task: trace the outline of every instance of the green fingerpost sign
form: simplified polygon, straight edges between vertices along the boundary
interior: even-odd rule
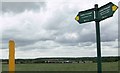
[[[95,8],[94,8],[87,10],[79,12],[77,16],[76,15],[75,20],[79,22],[80,24],[83,23],[94,21],[97,19],[99,21],[100,21],[113,16],[114,12],[118,9],[118,6],[117,6],[111,2],[109,2],[109,3],[105,5],[100,7],[101,8],[97,8],[97,13],[98,11],[97,16],[98,16],[96,19],[95,15],[96,11],[95,13]]]
[[[100,33],[100,21],[101,21],[107,18],[112,17],[114,13],[118,8],[116,5],[111,2],[109,2],[109,3],[99,8],[98,9],[98,4],[95,4],[95,7],[92,9],[87,10],[79,12],[77,16],[76,15],[75,20],[79,22],[80,24],[83,23],[90,22],[91,21],[95,21],[96,25],[96,41],[97,45],[96,43],[97,47],[97,67],[98,73],[102,73],[102,66],[101,61],[102,63],[101,56],[101,48]]]
[[[119,8],[111,2],[99,8],[98,9],[98,20],[100,20],[100,21],[113,16],[114,12]]]
[[[83,23],[87,22],[94,21],[94,9],[90,9],[88,10],[79,12],[77,16],[76,15],[75,20],[79,22],[80,24]]]

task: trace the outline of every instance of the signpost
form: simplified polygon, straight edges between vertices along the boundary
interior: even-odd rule
[[[95,4],[95,7],[92,9],[91,9],[84,11],[79,12],[77,16],[75,18],[76,21],[79,21],[77,22],[81,24],[82,23],[90,22],[91,21],[95,21],[96,25],[96,34],[97,48],[97,65],[98,73],[102,73],[101,57],[101,50],[100,35],[100,26],[99,22],[107,18],[112,17],[114,13],[118,8],[116,5],[111,2],[109,2],[109,3],[99,8],[98,9],[98,4]]]
[[[80,23],[91,22],[89,21],[94,21],[94,9],[88,9],[90,10],[83,11],[78,13],[78,14],[75,19]]]
[[[98,18],[100,21],[113,16],[114,12],[116,11],[118,7],[111,2],[103,6],[98,9]]]

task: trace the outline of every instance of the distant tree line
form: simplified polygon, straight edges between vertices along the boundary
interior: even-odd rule
[[[58,57],[60,58],[55,57],[57,58],[43,58],[29,59],[17,59],[15,60],[16,64],[30,64],[34,63],[32,64],[43,63],[96,63],[97,62],[97,58],[95,57],[86,57],[78,58],[80,57],[75,58],[71,57],[73,58],[65,57],[60,57],[62,58]],[[116,56],[117,57],[113,56],[115,57],[102,57],[102,62],[115,62],[119,61],[119,59],[120,57]],[[2,63],[7,64],[8,64],[8,59],[2,59]]]

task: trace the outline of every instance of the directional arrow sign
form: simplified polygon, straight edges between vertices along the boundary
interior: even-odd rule
[[[95,8],[84,11],[79,12],[77,16],[76,15],[75,20],[79,22],[79,23],[83,23],[87,22],[94,21],[94,9]]]
[[[109,2],[109,3],[99,8],[98,9],[98,20],[100,20],[100,21],[113,16],[114,13],[118,8],[116,5],[111,2]]]

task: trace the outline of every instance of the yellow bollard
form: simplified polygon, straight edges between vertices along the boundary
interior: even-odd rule
[[[14,72],[15,70],[15,42],[12,40],[10,40],[9,43],[9,73],[16,73]]]

